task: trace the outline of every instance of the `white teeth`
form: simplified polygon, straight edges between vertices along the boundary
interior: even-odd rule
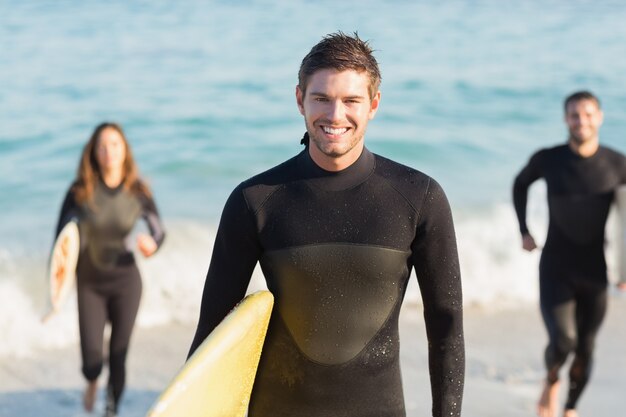
[[[339,135],[344,133],[349,129],[345,128],[332,128],[324,126],[325,127],[322,127],[325,133],[335,135]]]

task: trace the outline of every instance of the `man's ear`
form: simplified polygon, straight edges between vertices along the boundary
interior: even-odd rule
[[[304,107],[303,103],[304,97],[304,93],[301,89],[299,85],[296,85],[296,97],[297,105],[301,114],[304,116]]]
[[[379,107],[381,96],[381,95],[380,91],[377,91],[377,92],[371,100],[370,108],[369,113],[369,117],[368,115],[369,120],[373,119]]]

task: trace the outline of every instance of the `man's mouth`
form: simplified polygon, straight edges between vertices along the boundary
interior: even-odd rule
[[[332,135],[341,135],[347,132],[348,130],[349,129],[345,127],[341,128],[333,128],[326,126],[322,126],[323,131],[327,134]]]

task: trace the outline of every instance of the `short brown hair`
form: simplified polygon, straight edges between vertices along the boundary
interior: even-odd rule
[[[333,69],[338,71],[353,70],[360,72],[366,72],[370,79],[369,86],[369,94],[372,99],[378,90],[380,85],[381,79],[380,71],[376,60],[373,55],[373,51],[369,45],[368,41],[361,40],[356,32],[351,36],[345,34],[339,31],[339,32],[327,35],[317,44],[310,51],[303,59],[300,68],[298,76],[299,87],[305,95],[306,89],[309,79],[316,71],[324,69]]]
[[[588,91],[577,91],[567,97],[564,101],[564,110],[567,114],[567,110],[570,103],[577,102],[583,100],[590,100],[596,103],[599,110],[601,108],[600,101],[594,94]]]

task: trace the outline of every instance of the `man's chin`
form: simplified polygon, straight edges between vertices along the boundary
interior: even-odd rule
[[[316,148],[323,154],[329,157],[338,158],[348,153],[350,149],[344,146],[339,146],[336,144],[321,144],[315,141],[314,141]]]
[[[341,150],[333,149],[320,149],[320,150],[325,156],[333,158],[339,158],[343,156],[349,152]]]
[[[582,144],[588,142],[593,139],[593,136],[574,135],[570,135],[570,139],[574,142],[580,144]]]

